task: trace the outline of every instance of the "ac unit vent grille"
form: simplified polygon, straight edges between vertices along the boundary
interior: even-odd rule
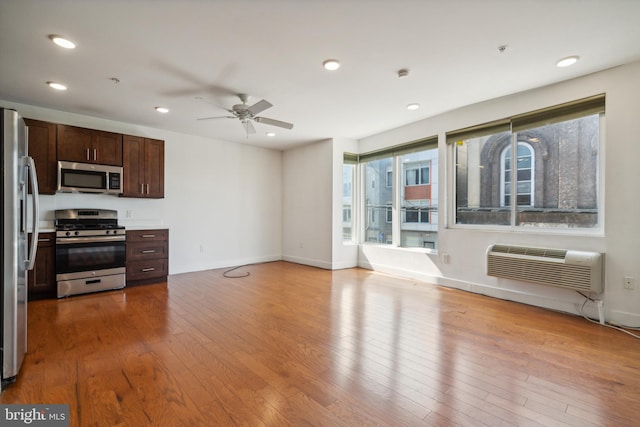
[[[603,281],[602,254],[593,252],[585,252],[555,249],[534,248],[505,245],[494,245],[489,247],[487,254],[487,275],[492,276],[582,291],[602,293]]]
[[[537,248],[503,245],[494,245],[492,251],[492,252],[497,253],[505,253],[521,255],[525,255],[542,257],[547,258],[564,259],[568,250]]]

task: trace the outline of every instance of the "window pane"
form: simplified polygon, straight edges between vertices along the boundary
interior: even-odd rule
[[[530,195],[518,195],[518,205],[524,204],[527,196],[532,199],[528,202],[534,206],[526,208],[519,208],[516,220],[516,225],[535,227],[589,228],[598,226],[598,176],[599,130],[600,116],[596,114],[580,118],[520,131],[517,136],[519,141],[527,141],[533,152],[532,163],[533,168],[530,189],[522,188]],[[536,156],[538,150],[545,155]]]
[[[502,165],[509,165],[509,153],[504,151],[504,147],[509,147],[511,143],[511,132],[501,132],[496,134],[472,138],[456,142],[455,146],[456,172],[456,224],[510,225],[511,213],[506,195],[511,194],[507,184],[510,180],[509,172],[500,169]]]
[[[418,182],[417,176],[418,172],[418,169],[409,169],[405,171],[406,180],[405,181],[406,186],[407,185],[416,185]]]
[[[400,191],[400,212],[401,228],[400,247],[437,248],[437,228],[438,186],[437,182],[438,168],[438,151],[436,147],[432,149],[416,152],[400,156],[400,163],[406,178]]]
[[[422,167],[420,170],[420,184],[429,184],[430,180],[430,168],[428,167]]]
[[[364,197],[367,222],[364,226],[364,242],[391,243],[392,235],[392,224],[387,221],[387,210],[392,203],[392,158],[388,157],[363,163],[365,170],[365,192]],[[380,185],[381,182],[387,184],[389,185]]]
[[[355,171],[355,164],[344,164],[343,169],[343,241],[353,241],[352,207],[353,205],[353,186]]]
[[[418,211],[416,210],[405,210],[405,222],[418,222]]]
[[[517,190],[518,194],[525,193],[531,193],[531,183],[529,182],[518,182],[517,185]]]
[[[531,179],[531,171],[530,169],[526,169],[524,170],[518,170],[517,175],[517,180],[520,181],[527,181]]]

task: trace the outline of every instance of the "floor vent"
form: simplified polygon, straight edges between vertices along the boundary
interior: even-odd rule
[[[535,248],[518,246],[494,244],[487,249],[487,275],[504,278],[588,292],[601,293],[603,289],[603,254],[596,252],[556,249]]]

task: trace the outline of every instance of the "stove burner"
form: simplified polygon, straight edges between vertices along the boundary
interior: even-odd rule
[[[118,225],[117,215],[117,211],[113,210],[99,209],[64,209],[55,211],[55,227],[57,231],[80,230],[115,230],[124,229],[124,227]]]

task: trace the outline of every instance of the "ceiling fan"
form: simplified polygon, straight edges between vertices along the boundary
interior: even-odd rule
[[[237,95],[242,103],[234,105],[229,109],[224,109],[233,115],[200,118],[197,120],[205,120],[225,118],[238,119],[240,120],[246,132],[247,136],[256,132],[254,127],[252,121],[256,122],[288,129],[293,129],[293,124],[264,117],[255,116],[273,105],[264,99],[250,106],[247,103],[249,96],[245,94],[237,94]]]

